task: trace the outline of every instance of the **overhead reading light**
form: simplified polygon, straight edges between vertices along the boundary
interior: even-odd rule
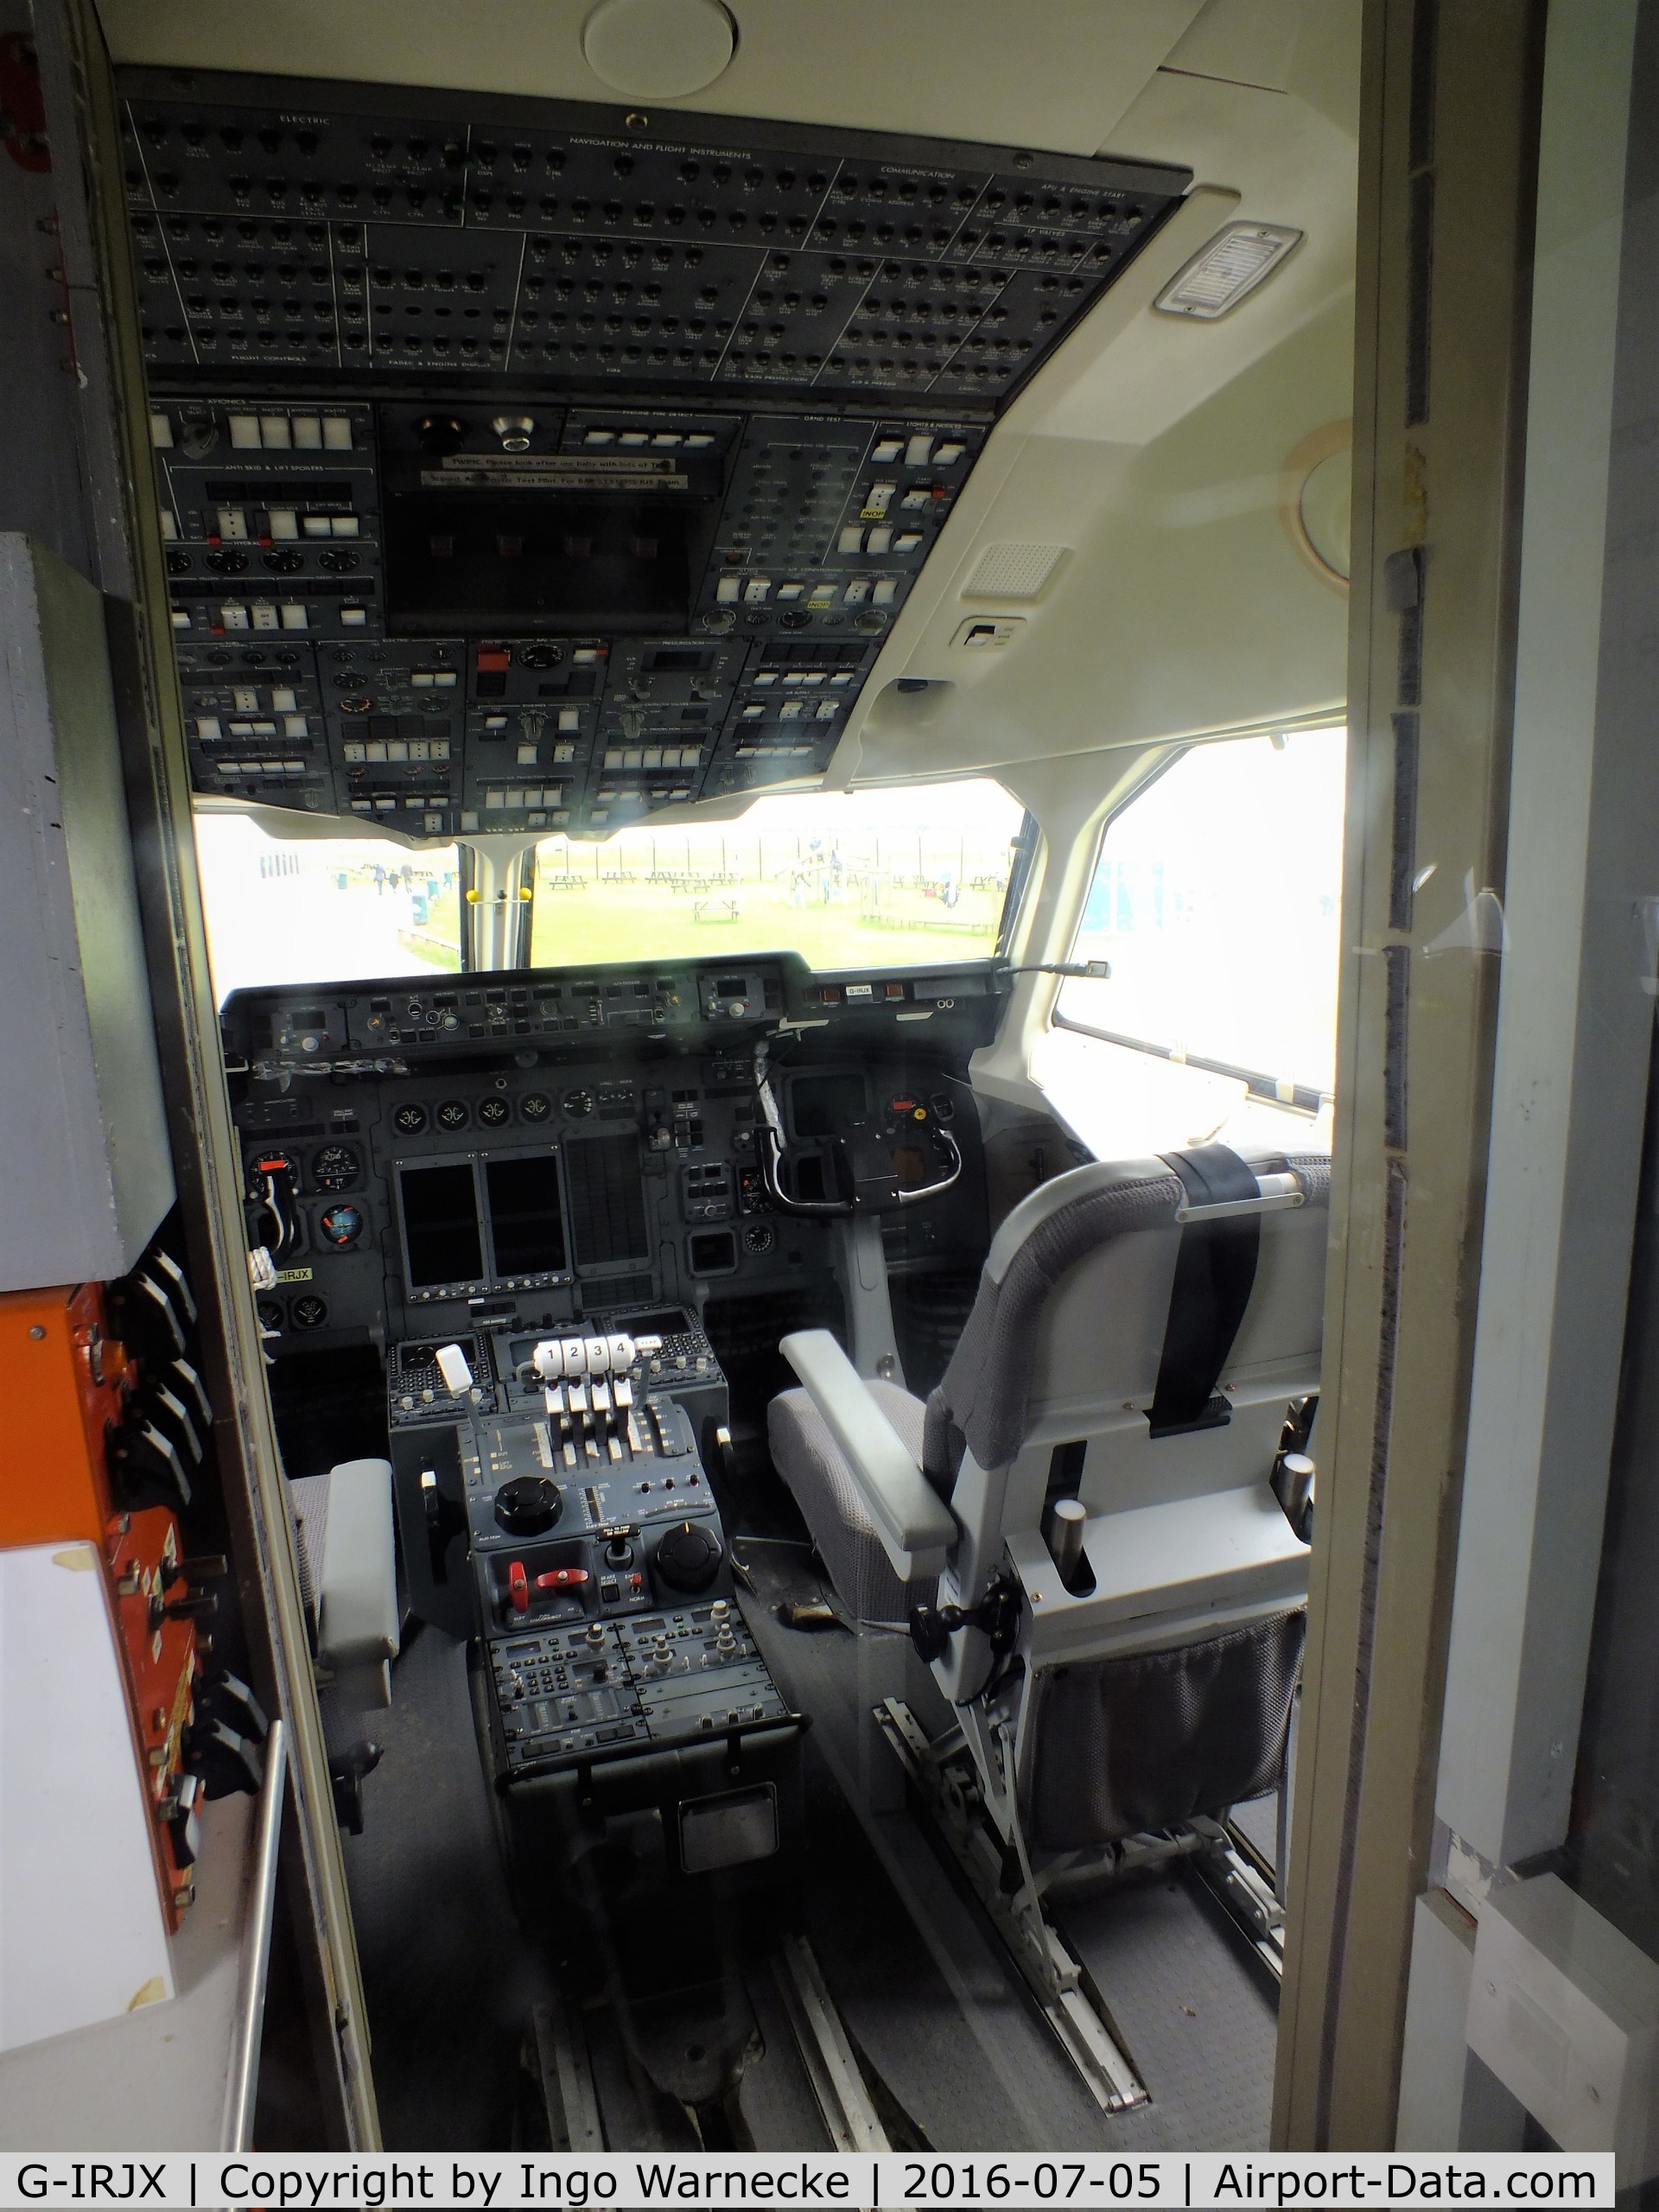
[[[1241,221],[1226,225],[1189,261],[1153,302],[1162,312],[1204,320],[1216,320],[1238,304],[1299,243],[1305,233],[1291,226]]]

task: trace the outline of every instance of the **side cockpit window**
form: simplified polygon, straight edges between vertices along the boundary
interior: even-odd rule
[[[1344,732],[1328,728],[1192,746],[1112,817],[1102,841],[1072,951],[1074,960],[1109,962],[1109,976],[1067,979],[1055,1007],[1060,1065],[1083,1044],[1118,1047],[1113,1085],[1099,1084],[1100,1056],[1090,1055],[1104,1113],[1121,1110],[1124,1127],[1109,1152],[1217,1136],[1328,1147],[1334,1070],[1345,757]]]

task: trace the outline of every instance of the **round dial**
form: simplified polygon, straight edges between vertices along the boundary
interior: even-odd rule
[[[441,1103],[435,1110],[435,1120],[439,1128],[448,1131],[458,1130],[466,1128],[469,1120],[469,1110],[464,1101],[450,1100]]]
[[[500,1526],[514,1535],[534,1535],[551,1528],[560,1516],[563,1501],[557,1485],[547,1477],[524,1476],[509,1479],[496,1491],[493,1502],[494,1515]]]
[[[314,1294],[307,1294],[296,1300],[291,1310],[291,1318],[295,1327],[308,1329],[321,1325],[328,1317],[326,1301]]]
[[[490,1095],[480,1100],[476,1109],[478,1121],[483,1126],[493,1128],[504,1126],[511,1120],[511,1107],[507,1098],[497,1095]]]
[[[264,1198],[264,1186],[269,1176],[279,1173],[285,1173],[291,1185],[298,1186],[298,1170],[294,1156],[287,1151],[273,1148],[260,1151],[251,1157],[248,1163],[248,1196],[253,1199]]]
[[[776,1235],[769,1224],[755,1223],[746,1227],[743,1233],[745,1249],[753,1255],[764,1255],[772,1249]]]
[[[261,1327],[273,1334],[280,1334],[283,1318],[282,1306],[274,1300],[261,1300],[257,1302],[257,1313]]]
[[[594,1101],[591,1091],[577,1089],[566,1094],[562,1102],[564,1112],[575,1119],[588,1116],[594,1110]]]
[[[552,1111],[551,1103],[543,1094],[529,1092],[519,1100],[519,1111],[523,1119],[529,1122],[538,1123],[548,1120]]]
[[[342,1145],[324,1147],[313,1158],[312,1172],[315,1186],[321,1192],[338,1192],[350,1188],[358,1181],[360,1173],[360,1159],[355,1148]]]
[[[304,556],[296,550],[272,550],[261,555],[262,566],[269,572],[280,575],[289,575],[301,572],[304,566]]]
[[[345,1248],[355,1243],[364,1230],[365,1218],[362,1209],[355,1205],[341,1204],[325,1210],[319,1217],[319,1230],[324,1239],[330,1244],[338,1248]]]
[[[686,1521],[666,1531],[658,1544],[652,1561],[658,1578],[671,1590],[695,1595],[708,1588],[714,1582],[724,1556],[721,1541],[704,1522]]]
[[[393,1126],[400,1135],[410,1135],[417,1134],[425,1128],[428,1118],[426,1108],[416,1102],[410,1101],[399,1105],[394,1111],[392,1117]]]

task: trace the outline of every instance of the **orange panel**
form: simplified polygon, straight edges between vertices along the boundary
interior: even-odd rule
[[[190,1618],[169,1618],[163,1609],[170,1591],[187,1598],[190,1592],[177,1574],[180,1554],[176,1520],[168,1508],[159,1507],[114,1517],[109,1531],[108,1556],[152,1821],[152,1838],[162,1896],[170,1928],[176,1931],[193,1891],[193,1875],[179,1858],[167,1816],[168,1802],[183,1775],[183,1736],[193,1718],[198,1646],[197,1627]]]
[[[6,1417],[0,1429],[0,1548],[82,1539],[103,1545],[111,1511],[104,1443],[105,1423],[119,1419],[126,1360],[122,1348],[108,1340],[102,1286],[92,1284],[0,1294],[0,1398]]]

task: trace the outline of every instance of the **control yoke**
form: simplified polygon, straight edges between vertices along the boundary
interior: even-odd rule
[[[935,1113],[919,1100],[893,1100],[877,1127],[815,1138],[810,1152],[824,1197],[804,1197],[787,1185],[800,1179],[787,1173],[791,1154],[761,1048],[756,1053],[757,1091],[762,1116],[757,1132],[762,1184],[770,1204],[782,1214],[817,1218],[845,1217],[861,1212],[893,1212],[937,1198],[959,1180],[963,1163],[958,1145]],[[925,1145],[942,1171],[925,1180],[912,1180],[918,1164],[925,1164]]]

